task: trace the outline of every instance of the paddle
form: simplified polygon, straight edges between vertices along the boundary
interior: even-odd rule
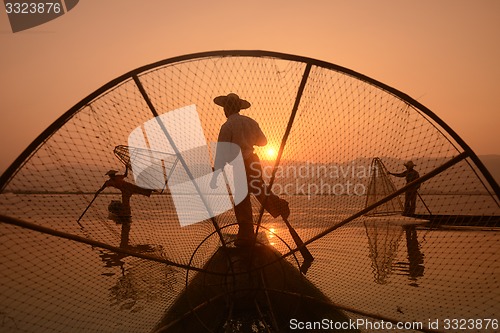
[[[95,193],[95,194],[93,198],[89,204],[80,216],[77,221],[78,224],[83,228],[83,227],[80,223],[80,221],[85,214],[87,210],[88,210],[99,194],[102,190],[102,188]]]
[[[307,248],[308,247],[305,247],[304,243],[296,231],[291,225],[287,219],[283,217],[283,221],[284,221],[296,245],[304,259],[304,261],[301,266],[300,271],[304,274],[306,274],[308,269],[311,265],[314,259],[314,258]]]
[[[428,207],[418,191],[417,190],[417,194],[423,204],[429,213],[431,216],[432,214],[432,213]]]
[[[296,231],[289,222],[288,219],[282,216],[282,218],[286,225],[296,245],[304,259],[304,261],[300,267],[300,271],[304,274],[306,274],[314,259],[314,258],[307,248],[304,245],[304,243]],[[234,208],[235,203],[231,194],[231,189],[228,182],[227,175],[223,169],[222,172],[231,201]]]

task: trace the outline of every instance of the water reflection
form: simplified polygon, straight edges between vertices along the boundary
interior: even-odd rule
[[[166,292],[173,291],[174,286],[177,282],[177,271],[171,267],[164,264],[140,259],[123,253],[111,252],[106,250],[102,250],[99,255],[107,271],[109,271],[100,275],[111,277],[116,276],[116,282],[109,289],[110,305],[117,308],[121,311],[127,311],[134,313],[141,311],[149,303],[159,298],[162,298],[160,291]],[[159,257],[164,257],[163,248],[161,245],[151,245],[147,244],[133,245],[129,244],[129,238],[131,227],[131,220],[120,221],[121,229],[120,248],[125,248],[129,251],[133,251],[139,253],[146,253],[152,256]],[[118,272],[113,268],[120,268]]]
[[[395,268],[399,271],[401,275],[408,275],[410,280],[413,281],[410,285],[416,287],[418,287],[417,279],[424,275],[424,256],[421,249],[418,239],[417,231],[415,225],[404,225],[403,229],[406,235],[407,255],[408,262],[404,262],[400,261],[396,263]]]
[[[415,224],[409,224],[401,225],[378,219],[364,222],[364,224],[368,240],[370,258],[375,282],[379,284],[386,284],[388,278],[394,269],[398,275],[406,275],[411,282],[409,285],[415,287],[419,287],[417,280],[424,276],[424,254],[422,253]],[[406,244],[407,261],[395,261],[403,233],[405,234]]]
[[[112,252],[102,251],[99,255],[99,256],[104,263],[106,268],[119,267],[121,270],[123,275],[124,271],[124,262],[121,260],[127,256],[126,254],[116,253]],[[115,273],[104,273],[101,275],[110,276],[115,275]]]
[[[121,232],[121,236],[120,247],[123,248],[128,247],[129,245],[129,238],[131,226],[131,220],[127,220],[127,221],[122,222]]]
[[[269,241],[269,244],[272,246],[276,245],[275,238],[276,240],[275,232],[276,234],[276,229],[272,227],[268,229],[267,236],[267,237]]]
[[[387,283],[387,279],[393,268],[393,261],[398,251],[399,242],[403,232],[403,230],[400,225],[397,225],[378,219],[367,221],[364,224],[368,240],[369,250],[369,256],[371,260],[373,273],[375,282],[379,284],[383,284]]]

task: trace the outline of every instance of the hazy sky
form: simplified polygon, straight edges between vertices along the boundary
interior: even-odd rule
[[[74,9],[61,17],[38,27],[12,34],[3,5],[0,14],[0,141],[0,173],[4,170],[32,140],[63,113],[87,95],[119,75],[143,65],[174,56],[204,51],[238,49],[256,49],[295,54],[320,59],[352,69],[400,90],[421,102],[446,122],[479,154],[500,154],[500,84],[500,0],[343,1],[327,0],[322,1],[288,0],[261,1],[137,0],[82,0]]]

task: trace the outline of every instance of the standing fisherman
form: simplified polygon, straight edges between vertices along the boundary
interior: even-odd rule
[[[290,213],[287,201],[276,196],[268,187],[265,183],[262,177],[262,169],[259,158],[254,152],[254,146],[265,146],[267,143],[267,139],[260,128],[257,122],[249,117],[241,115],[239,112],[243,109],[249,108],[251,104],[247,101],[239,98],[237,94],[231,93],[226,96],[219,96],[214,99],[214,103],[223,107],[227,120],[221,127],[218,139],[218,142],[227,142],[236,144],[240,147],[245,167],[248,193],[244,199],[240,203],[235,206],[235,213],[239,229],[235,245],[238,246],[246,246],[251,245],[254,239],[253,218],[250,197],[250,193],[254,194],[259,201],[270,214],[275,218],[281,216],[286,220]],[[210,186],[215,189],[217,180],[226,163],[231,163],[234,152],[223,151],[223,145],[218,145],[215,160],[214,172]],[[239,186],[235,186],[237,191]]]
[[[410,216],[415,214],[416,204],[417,192],[420,187],[420,183],[416,185],[411,187],[406,190],[405,195],[405,203],[404,207],[403,216]],[[415,180],[420,177],[419,173],[414,169],[415,165],[411,160],[403,164],[408,169],[400,173],[395,173],[387,172],[391,175],[398,177],[405,177],[407,184]]]
[[[116,188],[120,190],[122,194],[122,200],[120,205],[115,205],[113,208],[111,203],[109,208],[111,212],[115,214],[119,217],[130,218],[131,214],[130,199],[133,194],[140,194],[149,197],[154,190],[143,188],[137,185],[130,183],[125,180],[128,174],[128,167],[123,175],[118,175],[116,170],[111,170],[106,173],[109,177],[109,178],[102,186],[97,192],[96,195],[103,191],[107,187],[112,187]]]

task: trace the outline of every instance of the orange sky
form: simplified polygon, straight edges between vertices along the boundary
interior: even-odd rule
[[[500,96],[498,86],[500,74],[500,1],[493,0],[463,1],[456,0],[438,1],[337,1],[333,0],[315,1],[284,0],[266,1],[236,1],[83,0],[71,11],[59,18],[38,27],[13,34],[2,6],[0,14],[0,116],[0,173],[4,170],[34,138],[63,113],[84,97],[112,79],[134,68],[169,57],[204,51],[230,49],[259,49],[308,56],[350,68],[400,90],[421,102],[445,121],[479,154],[500,154],[499,126],[500,122]]]

